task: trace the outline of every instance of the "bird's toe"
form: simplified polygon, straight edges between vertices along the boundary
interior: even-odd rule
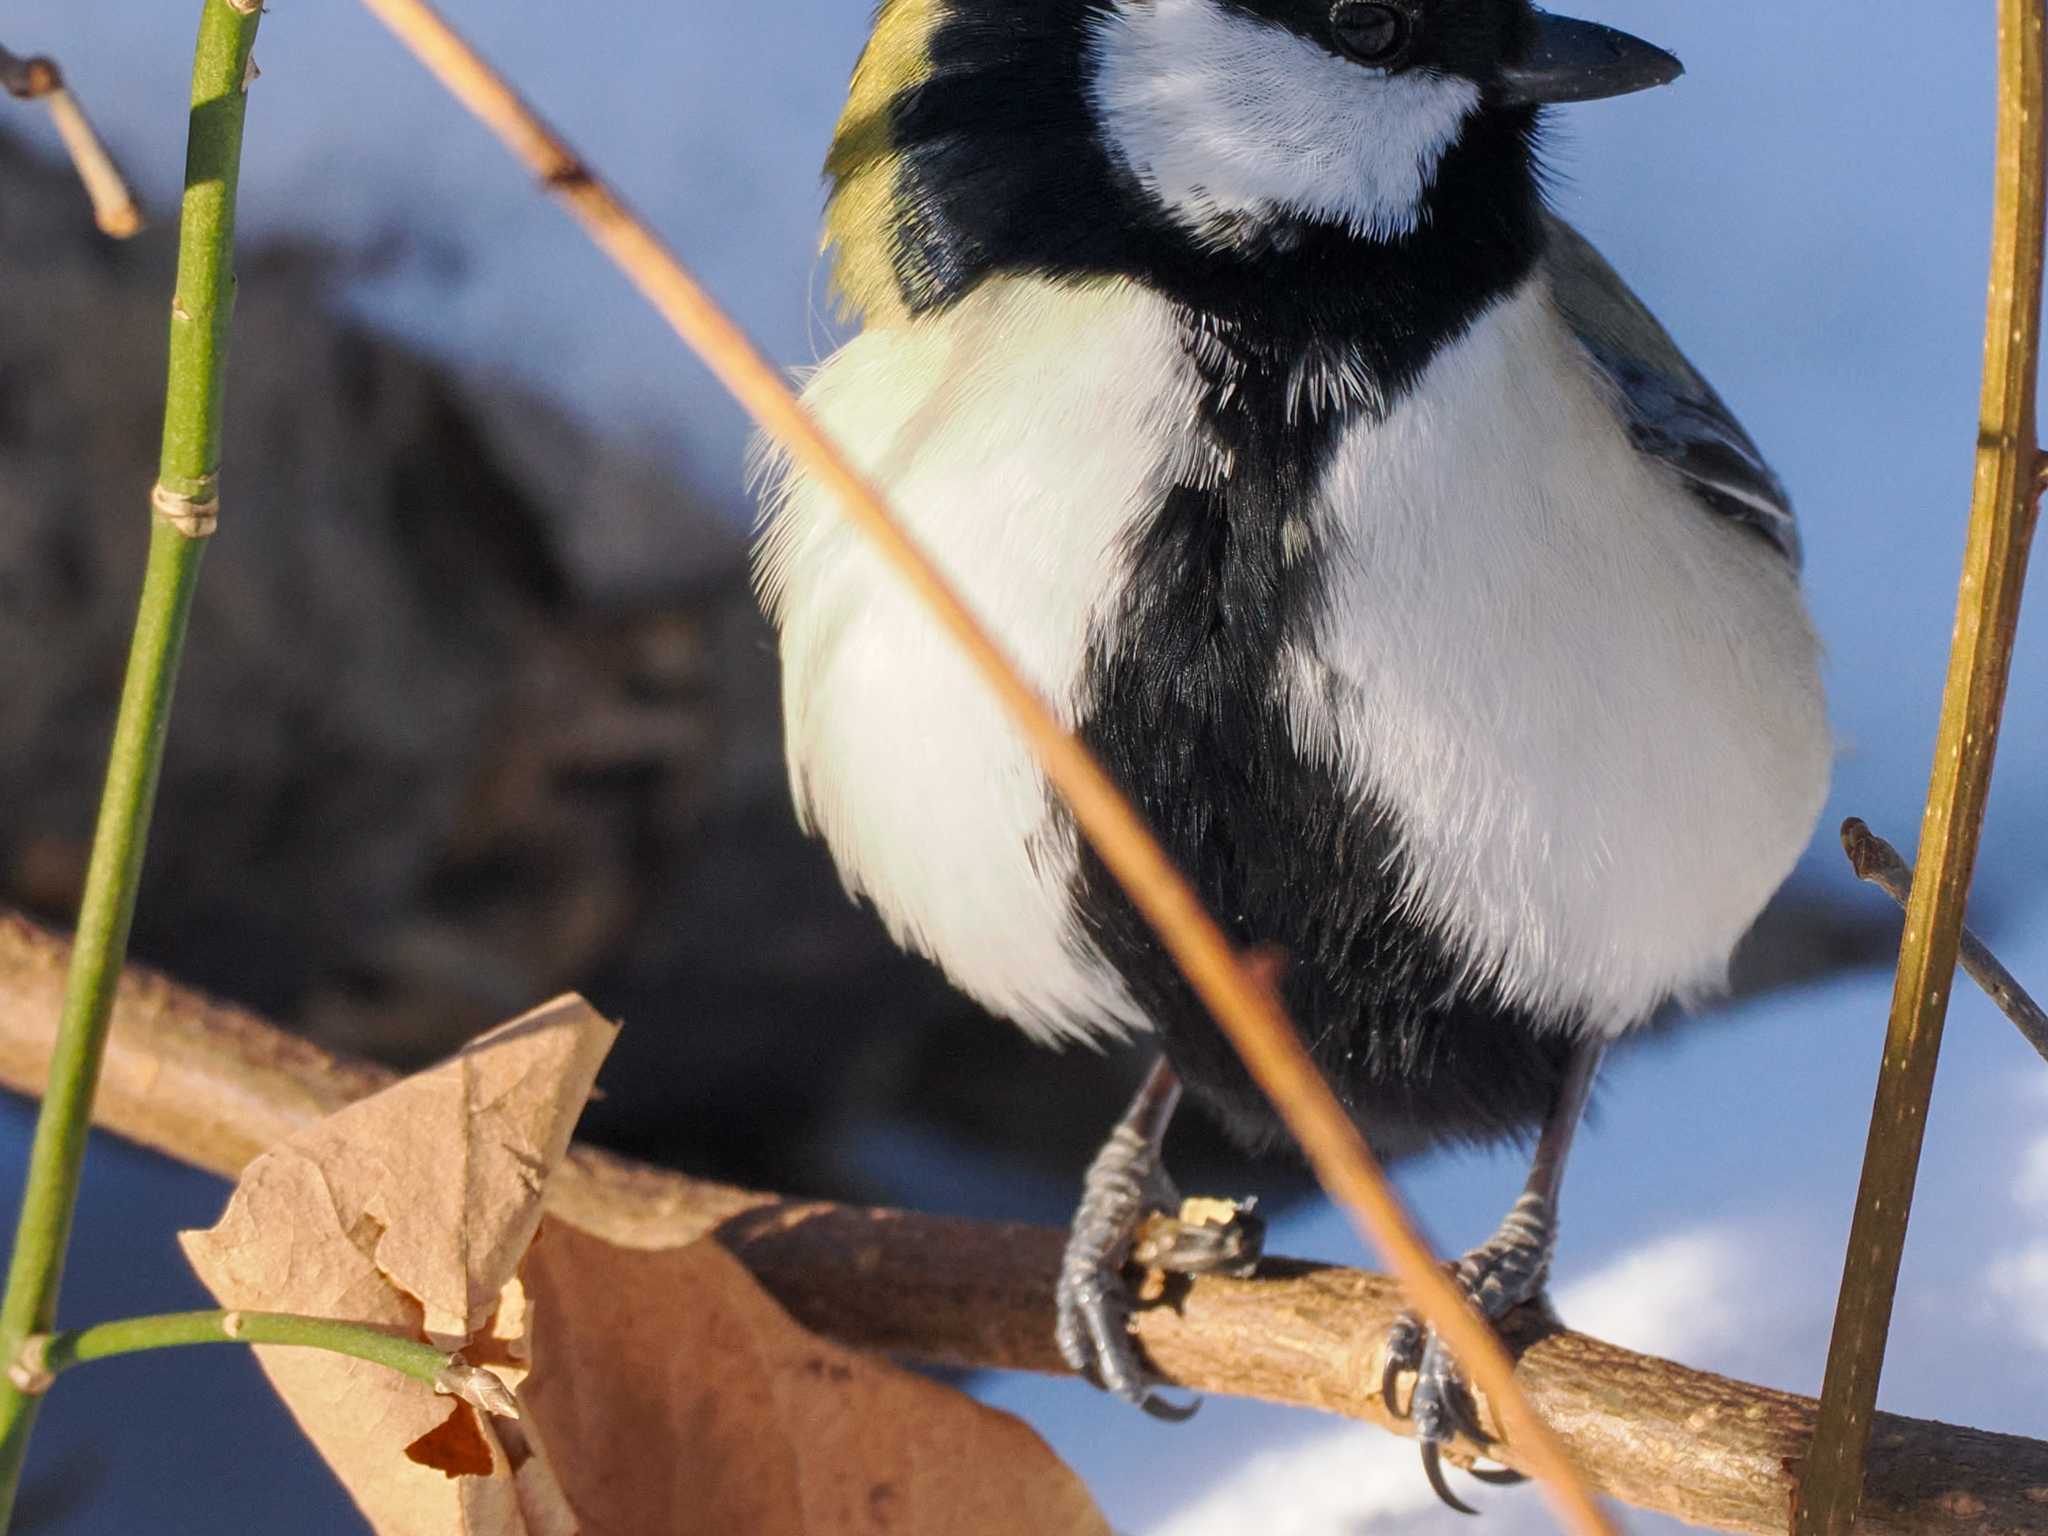
[[[1157,1379],[1144,1362],[1129,1327],[1132,1305],[1129,1290],[1120,1272],[1101,1267],[1078,1273],[1071,1256],[1058,1290],[1056,1338],[1063,1358],[1076,1372],[1096,1386],[1166,1422],[1181,1422],[1193,1416],[1201,1404],[1199,1397],[1183,1404],[1159,1395]]]
[[[1409,1418],[1422,1448],[1423,1466],[1431,1487],[1449,1507],[1471,1514],[1471,1507],[1450,1492],[1442,1469],[1443,1447],[1457,1440],[1484,1446],[1491,1438],[1478,1419],[1473,1398],[1449,1352],[1437,1334],[1413,1314],[1403,1314],[1388,1335],[1381,1392],[1390,1412]],[[1521,1305],[1540,1299],[1548,1266],[1548,1224],[1530,1223],[1518,1227],[1513,1217],[1493,1241],[1460,1259],[1453,1274],[1475,1308],[1490,1322],[1496,1322]],[[1523,1480],[1511,1469],[1470,1469],[1478,1481],[1503,1485]],[[1416,1380],[1404,1409],[1397,1390],[1402,1375],[1412,1372]]]

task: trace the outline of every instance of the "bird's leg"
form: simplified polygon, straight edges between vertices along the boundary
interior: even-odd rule
[[[1492,1323],[1542,1294],[1555,1248],[1558,1202],[1567,1158],[1604,1049],[1604,1041],[1579,1046],[1541,1133],[1524,1191],[1491,1240],[1458,1260],[1453,1275],[1478,1310]],[[1481,1442],[1487,1438],[1475,1422],[1468,1394],[1442,1341],[1411,1313],[1400,1318],[1390,1336],[1383,1390],[1390,1409],[1395,1411],[1394,1385],[1401,1372],[1415,1370],[1418,1378],[1408,1407],[1432,1486],[1446,1503],[1469,1514],[1471,1510],[1448,1491],[1441,1470],[1441,1446],[1461,1434]],[[1481,1473],[1482,1481],[1519,1481],[1514,1473]]]
[[[1140,1359],[1128,1327],[1133,1302],[1125,1274],[1142,1226],[1151,1215],[1175,1213],[1181,1200],[1162,1160],[1163,1140],[1181,1095],[1181,1083],[1163,1055],[1149,1071],[1131,1104],[1086,1173],[1081,1201],[1072,1224],[1057,1289],[1057,1340],[1062,1356],[1079,1374],[1156,1417],[1177,1421],[1192,1414],[1196,1404],[1176,1405],[1156,1395],[1156,1383]],[[1244,1267],[1247,1257],[1244,1232],[1234,1223],[1225,1228],[1190,1227],[1176,1231],[1167,1242],[1148,1245],[1147,1263],[1186,1274]]]

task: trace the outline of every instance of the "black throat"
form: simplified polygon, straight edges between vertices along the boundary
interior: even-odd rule
[[[1522,1017],[1471,980],[1447,941],[1404,909],[1398,827],[1304,750],[1288,720],[1283,668],[1294,648],[1310,645],[1325,591],[1321,537],[1308,509],[1345,430],[1398,404],[1437,355],[1531,273],[1543,245],[1530,112],[1480,109],[1442,161],[1413,232],[1381,242],[1326,224],[1289,224],[1229,250],[1204,249],[1156,208],[1099,143],[1079,88],[1091,0],[1036,0],[1000,25],[963,13],[935,29],[930,77],[898,101],[893,126],[900,163],[897,279],[913,313],[941,311],[990,275],[1020,272],[1059,281],[1136,280],[1175,302],[1203,389],[1199,425],[1228,467],[1174,487],[1132,538],[1128,582],[1091,637],[1080,734],[1142,811],[1239,945],[1271,947],[1285,962],[1283,992],[1321,1067],[1361,1120],[1431,1137],[1489,1138],[1526,1128],[1546,1112],[1570,1053],[1556,1023]],[[1273,1138],[1278,1125],[1206,1013],[1099,862],[1086,854],[1073,891],[1078,918],[1152,1020],[1190,1088],[1249,1141]]]

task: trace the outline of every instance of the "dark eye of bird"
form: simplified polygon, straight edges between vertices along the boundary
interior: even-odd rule
[[[1349,57],[1361,63],[1377,67],[1388,67],[1398,62],[1408,49],[1411,36],[1411,21],[1406,13],[1392,5],[1353,0],[1342,0],[1332,10],[1331,23],[1338,45]]]

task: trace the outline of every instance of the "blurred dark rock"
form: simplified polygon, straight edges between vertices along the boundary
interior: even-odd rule
[[[1125,1076],[1101,1058],[1038,1053],[958,999],[927,966],[898,954],[793,824],[782,774],[773,641],[752,600],[735,522],[535,400],[468,379],[342,317],[333,299],[348,262],[320,248],[275,244],[242,253],[224,464],[223,514],[198,597],[133,942],[137,955],[343,1048],[403,1065],[430,1058],[558,990],[575,986],[630,1022],[591,1122],[600,1137],[705,1174],[852,1196],[908,1198],[908,1191],[850,1186],[841,1151],[862,1126],[914,1117],[934,1060],[970,1089],[947,1113],[974,1140],[1017,1148],[1075,1174],[1124,1091]],[[0,899],[66,923],[77,897],[147,537],[174,251],[168,227],[121,245],[95,233],[70,175],[0,140],[0,636],[10,660],[0,717]],[[612,527],[638,519],[645,548],[673,529],[660,564],[577,546],[576,521],[595,496]]]
[[[824,1195],[917,1201],[914,1176],[879,1177],[849,1153],[881,1129],[909,1125],[1068,1189],[1136,1081],[1137,1053],[1044,1052],[965,1003],[846,899],[825,855],[795,831],[781,768],[773,643],[750,598],[736,525],[662,472],[530,398],[465,377],[341,317],[333,297],[353,258],[289,243],[244,252],[230,388],[222,521],[200,588],[134,942],[138,956],[346,1049],[413,1064],[569,986],[628,1023],[587,1124],[602,1141],[711,1176]],[[67,922],[77,895],[146,540],[174,251],[167,227],[123,246],[97,236],[68,174],[0,141],[0,638],[10,661],[0,712],[0,899]],[[1886,914],[1794,896],[1745,953],[1751,985],[1782,985],[1842,964],[1883,963],[1890,943]],[[1175,1163],[1189,1189],[1300,1188],[1298,1170],[1252,1172],[1194,1116],[1175,1130]]]
[[[224,517],[198,596],[135,945],[190,981],[233,995],[348,1046],[396,1057],[423,1054],[576,978],[609,955],[702,806],[714,749],[719,608],[740,603],[730,585],[665,612],[602,612],[578,604],[530,490],[512,478],[445,373],[332,317],[323,301],[332,275],[321,252],[276,246],[244,255],[225,458]],[[12,154],[0,160],[0,619],[13,666],[0,703],[0,865],[14,897],[53,917],[74,903],[147,534],[173,253],[167,230],[115,247],[88,230],[65,175]]]

